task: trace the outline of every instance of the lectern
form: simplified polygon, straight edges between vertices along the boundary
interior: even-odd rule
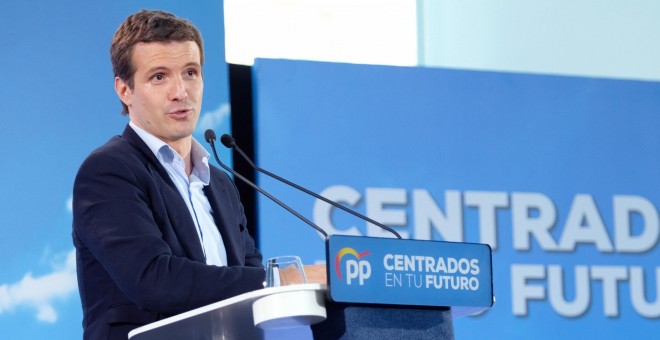
[[[326,253],[328,285],[308,284],[267,288],[247,293],[140,327],[129,333],[129,340],[203,339],[453,339],[453,322],[455,318],[480,312],[491,307],[494,300],[492,285],[492,263],[490,246],[484,244],[407,240],[345,236],[330,236],[327,241]]]

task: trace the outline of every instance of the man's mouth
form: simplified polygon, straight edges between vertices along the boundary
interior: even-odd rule
[[[168,115],[169,116],[175,119],[184,119],[188,117],[192,112],[192,110],[188,109],[180,109],[178,110],[174,110],[169,112]]]

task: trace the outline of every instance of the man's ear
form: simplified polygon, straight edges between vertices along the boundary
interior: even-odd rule
[[[115,85],[114,83],[115,90],[120,100],[128,107],[130,107],[132,102],[132,91],[129,87],[127,83],[119,77],[115,77]]]

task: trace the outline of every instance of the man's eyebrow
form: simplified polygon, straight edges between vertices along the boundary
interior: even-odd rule
[[[190,62],[186,64],[185,63],[184,68],[192,67],[201,68],[201,67],[200,63],[196,62]]]
[[[172,69],[170,67],[162,66],[155,66],[149,69],[148,69],[147,73],[152,73],[156,71],[168,71]],[[182,68],[186,68],[193,67],[201,68],[201,65],[197,62],[190,62],[188,63],[184,64]]]
[[[146,74],[150,74],[154,73],[158,71],[169,71],[169,68],[164,66],[156,66],[147,70]]]
[[[146,74],[149,75],[155,73],[159,71],[171,71],[171,67],[161,66],[154,66],[146,71]],[[190,62],[185,64],[182,68],[186,69],[192,67],[201,69],[201,67],[200,63],[196,62]]]

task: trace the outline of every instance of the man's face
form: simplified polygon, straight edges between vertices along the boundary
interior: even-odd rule
[[[195,42],[191,41],[184,42],[150,43],[138,43],[133,48],[132,61],[135,72],[133,79],[134,85],[132,91],[125,82],[119,78],[115,78],[115,88],[122,101],[127,105],[130,119],[140,127],[167,143],[172,144],[190,137],[195,129],[200,113],[203,90],[203,82],[199,48]]]

